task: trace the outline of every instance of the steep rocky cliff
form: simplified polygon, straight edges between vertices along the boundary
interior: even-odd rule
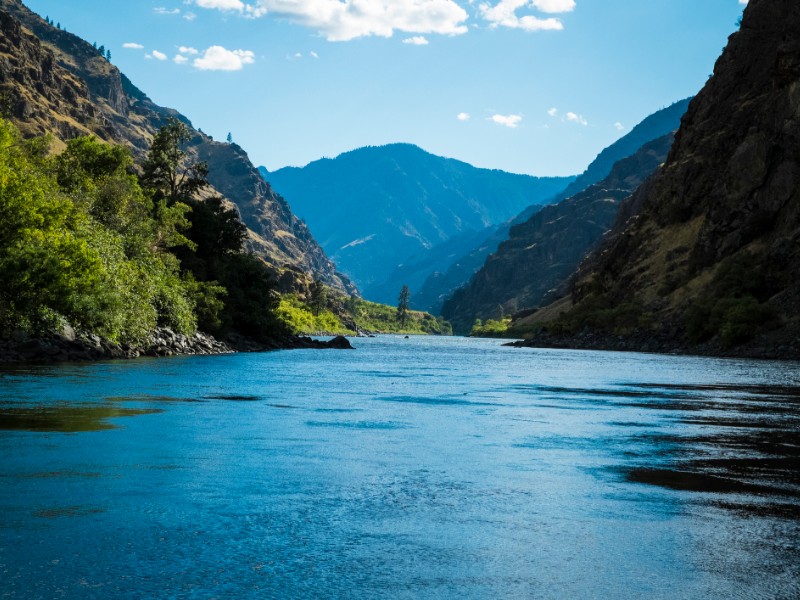
[[[468,330],[475,318],[495,318],[547,303],[564,293],[567,280],[585,256],[614,224],[620,203],[642,184],[665,160],[673,140],[671,133],[643,146],[633,155],[616,163],[604,180],[557,204],[544,207],[524,223],[511,228],[509,237],[487,261],[465,287],[457,291],[444,304],[442,313],[459,332]]]
[[[561,177],[542,178],[477,168],[463,162],[433,155],[410,143],[357,149],[334,158],[316,161],[302,168],[286,168],[264,174],[280,192],[290,199],[292,207],[308,224],[314,235],[343,272],[352,277],[367,299],[394,304],[401,287],[414,281],[422,281],[440,263],[443,253],[436,247],[464,234],[468,236],[505,221],[532,204],[543,204],[564,188],[573,179]],[[401,264],[408,268],[394,271]]]
[[[415,298],[425,309],[439,314],[445,301],[460,288],[468,284],[473,276],[485,263],[488,257],[496,251],[502,242],[508,240],[511,228],[524,223],[541,209],[541,205],[531,205],[512,219],[496,227],[467,252],[453,259],[446,270],[435,270],[423,283]],[[616,162],[635,153],[644,145],[676,130],[689,102],[689,98],[677,102],[650,115],[625,135],[599,153],[583,173],[551,200],[553,204],[575,195],[606,178]],[[502,304],[510,298],[506,292],[506,298],[494,303],[494,298],[487,306],[490,315],[498,312],[498,304]],[[466,306],[462,316],[465,322],[471,318],[467,313],[473,309]]]
[[[732,35],[707,84],[690,105],[668,159],[656,177],[632,198],[614,237],[582,268],[571,298],[578,304],[551,328],[558,331],[592,330],[626,343],[629,348],[645,347],[648,339],[663,340],[662,348],[681,348],[707,352],[775,356],[799,356],[800,262],[800,29],[800,4],[792,0],[749,0],[740,31]],[[567,342],[580,346],[580,337],[572,336]]]
[[[187,119],[174,110],[157,106],[88,43],[73,35],[51,26],[17,0],[0,0],[0,107],[27,136],[51,133],[57,146],[78,135],[93,135],[105,141],[127,145],[138,160],[144,156],[154,133],[172,117],[191,125]],[[236,205],[243,221],[249,228],[248,241],[250,248],[270,266],[284,289],[304,288],[312,275],[342,291],[354,294],[355,288],[346,277],[340,275],[302,222],[293,215],[286,202],[263,180],[242,149],[235,145],[216,142],[202,133],[192,129],[193,136],[186,150],[209,164],[209,181],[216,190]]]
[[[580,175],[559,195],[559,199],[568,198],[599,182],[607,177],[617,162],[636,153],[641,147],[650,142],[677,130],[692,98],[688,98],[676,102],[669,106],[661,109],[649,116],[639,123],[625,135],[599,153],[585,171]]]

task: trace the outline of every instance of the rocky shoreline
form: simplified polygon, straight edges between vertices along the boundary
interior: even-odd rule
[[[634,352],[662,354],[710,356],[726,358],[738,358],[784,360],[800,360],[800,339],[791,337],[779,340],[768,338],[756,338],[748,343],[730,348],[725,348],[713,342],[696,345],[677,342],[675,337],[655,332],[643,332],[622,336],[592,331],[585,331],[569,336],[552,334],[544,330],[532,337],[503,344],[505,346],[520,348],[542,348],[611,351]]]
[[[141,357],[157,357],[230,354],[236,352],[258,352],[285,349],[353,349],[348,340],[340,335],[329,341],[324,341],[302,336],[285,336],[265,342],[259,342],[240,336],[227,341],[221,341],[209,335],[199,332],[189,336],[175,332],[168,328],[159,328],[153,331],[147,341],[140,345],[118,344],[91,333],[77,332],[66,326],[60,334],[41,337],[33,336],[21,331],[16,331],[0,336],[0,363],[40,363],[79,362],[122,359],[133,359]]]

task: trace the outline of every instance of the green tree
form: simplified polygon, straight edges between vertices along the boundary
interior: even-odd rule
[[[327,307],[327,292],[324,284],[319,280],[315,279],[310,287],[310,306],[314,316],[319,316],[322,311]]]
[[[152,190],[156,201],[164,199],[170,206],[178,202],[185,202],[194,198],[198,192],[207,187],[208,164],[200,161],[192,162],[184,147],[191,138],[191,132],[186,124],[171,117],[167,124],[160,128],[153,140],[143,165],[142,184],[147,189]]]
[[[403,328],[405,327],[409,316],[409,308],[410,292],[408,286],[404,285],[401,290],[399,297],[397,309],[397,319]]]
[[[172,118],[156,133],[143,165],[142,186],[151,193],[155,202],[154,213],[159,226],[158,245],[163,248],[170,248],[182,245],[192,247],[193,243],[181,233],[191,225],[187,215],[191,210],[190,204],[198,192],[207,187],[208,165],[204,162],[193,162],[183,147],[192,137],[187,124]]]
[[[230,131],[227,135],[226,140],[228,144],[232,144],[233,142],[232,132],[231,134]]]

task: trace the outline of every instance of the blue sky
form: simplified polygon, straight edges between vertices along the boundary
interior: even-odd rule
[[[105,0],[23,0],[31,9],[62,24],[68,30],[112,50],[112,61],[157,103],[178,109],[204,131],[221,140],[231,131],[235,141],[246,149],[254,163],[271,169],[300,164],[367,145],[410,141],[436,154],[457,158],[478,166],[539,175],[567,175],[581,172],[597,153],[653,111],[700,91],[744,7],[742,0],[135,0],[110,3]]]

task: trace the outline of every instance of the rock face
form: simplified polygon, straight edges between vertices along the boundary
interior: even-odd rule
[[[57,145],[78,135],[93,135],[105,141],[127,145],[137,159],[142,159],[155,132],[172,117],[191,125],[178,111],[157,106],[88,43],[73,35],[53,27],[16,0],[0,0],[0,98],[3,109],[27,137],[49,133],[55,137]],[[312,236],[305,224],[294,216],[285,201],[263,180],[242,149],[234,144],[220,143],[192,128],[193,136],[187,150],[199,159],[209,163],[209,180],[213,187],[235,205],[249,230],[249,248],[264,260],[288,290],[306,286],[312,275],[344,293],[356,293],[356,289],[346,277],[340,275]]]
[[[502,243],[465,287],[458,290],[444,303],[442,314],[460,332],[467,332],[475,319],[495,318],[545,304],[565,293],[567,280],[587,254],[614,224],[621,202],[642,184],[665,160],[673,140],[671,133],[643,146],[633,155],[617,162],[604,180],[557,204],[544,207],[524,223],[511,228],[508,240]]]
[[[798,356],[800,292],[800,143],[800,4],[792,0],[749,0],[740,31],[732,35],[707,84],[690,105],[666,163],[650,183],[638,191],[623,214],[630,217],[616,225],[616,235],[582,268],[572,298],[578,303],[568,317],[586,313],[592,305],[634,306],[653,323],[647,330],[670,339],[683,348],[703,347],[713,352],[783,356]]]
[[[620,160],[636,153],[641,147],[650,142],[676,131],[680,125],[681,119],[688,109],[691,97],[677,102],[652,114],[638,124],[627,134],[601,152],[583,173],[579,176],[559,195],[559,199],[570,197],[599,182],[607,177],[616,163]]]
[[[528,206],[547,202],[570,182],[572,178],[540,178],[472,167],[465,163],[432,155],[411,144],[392,145],[358,149],[335,158],[316,161],[303,168],[287,168],[263,174],[290,202],[293,210],[307,222],[314,235],[343,272],[352,278],[367,299],[394,304],[401,287],[413,280],[422,282],[433,269],[446,267],[436,262],[443,254],[436,247],[460,235],[470,235],[506,221]],[[395,273],[395,269],[413,256],[414,268]]]
[[[553,204],[580,193],[609,176],[613,167],[617,162],[634,154],[643,146],[676,130],[690,100],[686,98],[647,117],[627,134],[602,151],[583,173],[553,199]],[[424,282],[416,298],[435,314],[442,312],[444,303],[462,287],[466,286],[491,255],[497,251],[501,243],[509,239],[512,227],[526,223],[542,207],[534,205],[527,208],[513,219],[497,227],[468,252],[453,260],[447,270],[435,271]],[[500,310],[507,311],[515,306],[519,307],[531,300],[513,302],[514,294],[507,291],[494,295],[487,290],[480,318],[496,317]],[[455,301],[458,306],[449,305],[448,313],[456,316],[461,331],[468,328],[476,317],[475,309],[467,299]],[[499,309],[506,302],[508,307]],[[529,284],[522,281],[520,286]]]
[[[158,357],[188,355],[200,355],[223,354],[233,352],[231,347],[207,335],[200,333],[188,336],[174,332],[167,328],[159,328],[152,332],[147,342],[139,346],[118,345],[93,334],[75,332],[68,328],[63,334],[42,338],[36,338],[22,332],[13,332],[0,339],[0,363],[12,363],[29,362],[34,363],[67,362],[136,358],[143,356]]]

